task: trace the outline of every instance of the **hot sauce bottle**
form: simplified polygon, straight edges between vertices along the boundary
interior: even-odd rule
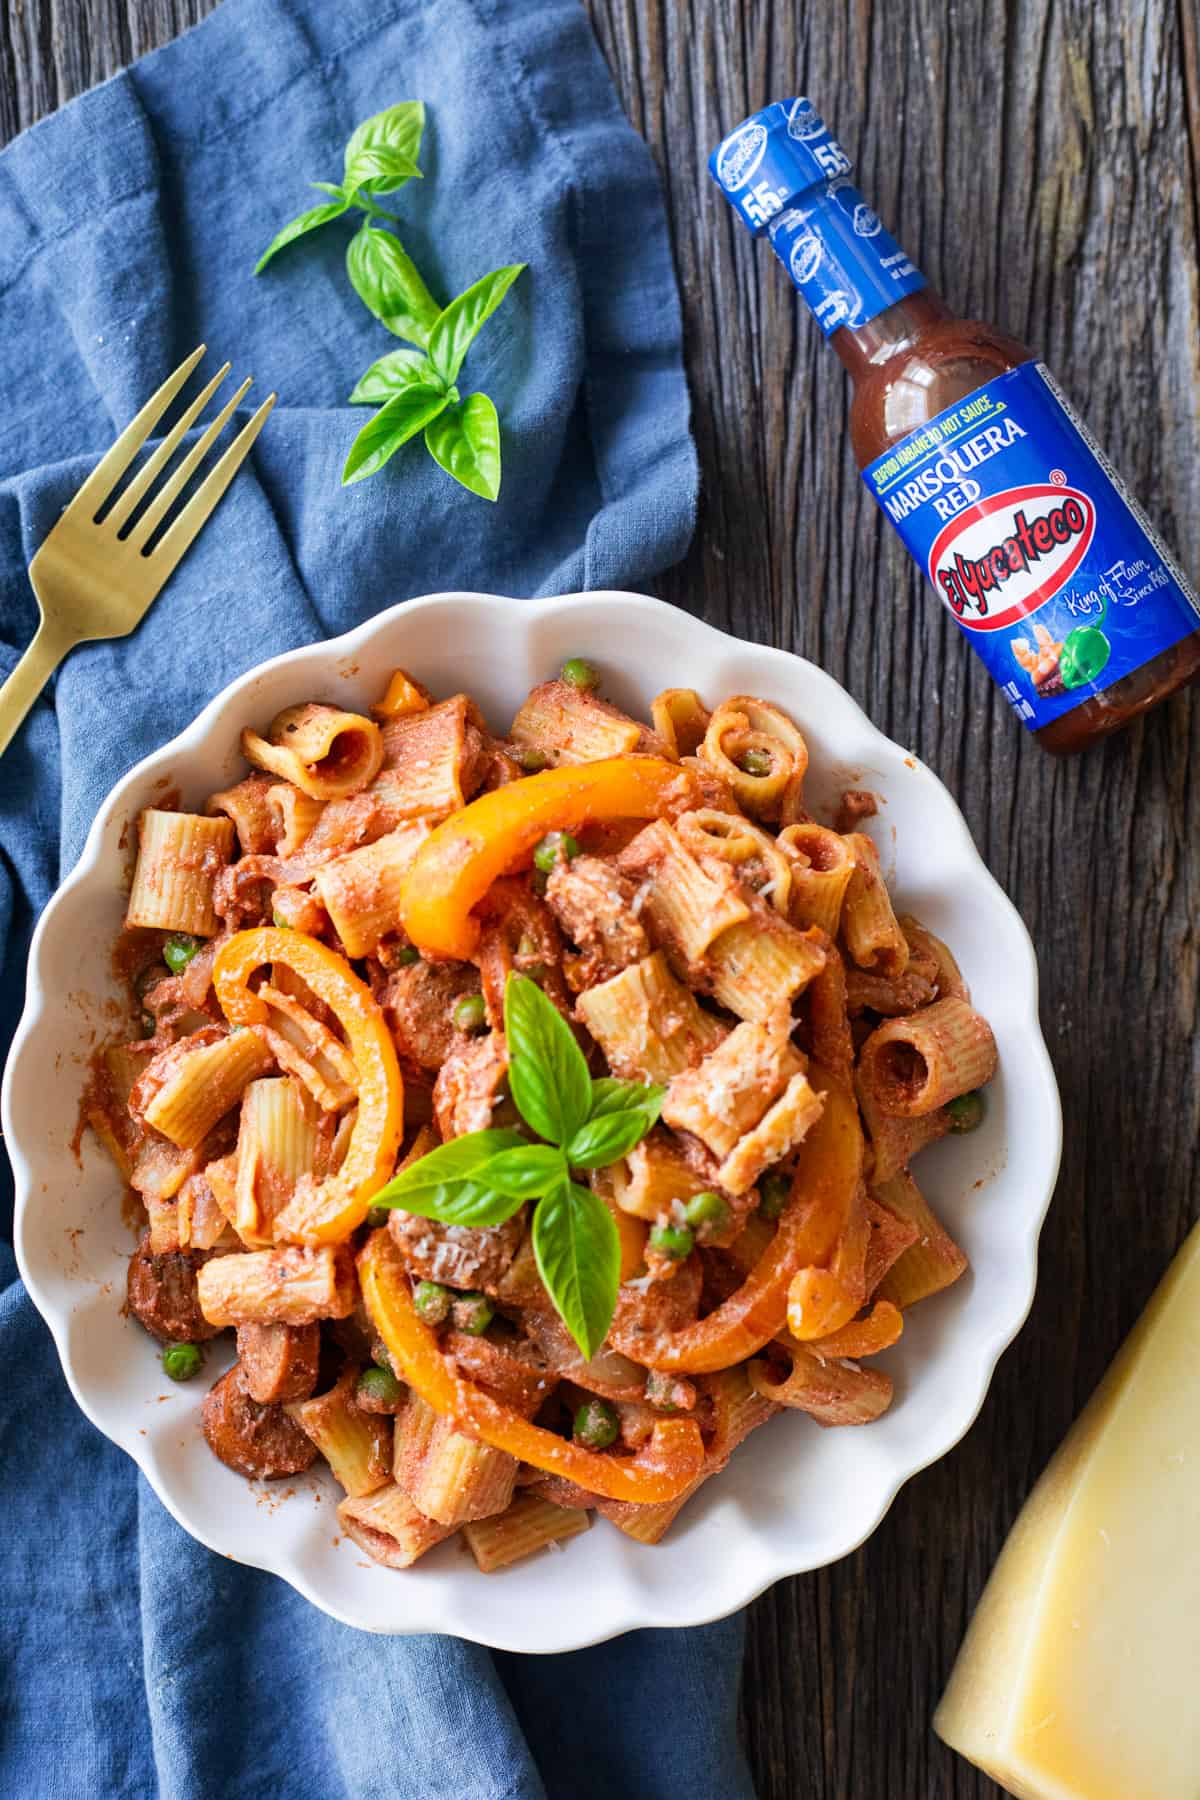
[[[808,100],[800,98],[771,104],[732,131],[709,160],[714,179],[750,231],[769,242],[852,378],[851,437],[862,478],[1024,724],[1050,752],[1080,750],[1162,701],[1200,671],[1200,599],[1052,377],[1030,349],[994,327],[960,319],[929,285],[848,179],[851,164]]]

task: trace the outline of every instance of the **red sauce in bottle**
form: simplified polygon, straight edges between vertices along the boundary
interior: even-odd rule
[[[992,326],[961,320],[928,285],[846,178],[851,165],[807,100],[769,106],[729,135],[710,160],[715,180],[753,233],[765,233],[853,379],[850,437],[867,484],[1029,730],[1052,753],[1070,753],[1086,747],[1151,708],[1200,673],[1200,601],[1032,350]]]

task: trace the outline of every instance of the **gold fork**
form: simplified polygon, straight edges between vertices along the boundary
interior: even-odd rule
[[[214,509],[258,435],[277,398],[272,392],[234,439],[152,549],[146,547],[252,383],[247,377],[157,492],[126,536],[119,535],[231,368],[227,362],[194,399],[99,524],[96,516],[206,351],[202,344],[180,365],[136,415],[79,490],[36,553],[28,573],[39,605],[40,621],[36,636],[0,690],[0,755],[6,748],[53,671],[71,649],[83,642],[126,636],[136,627]]]

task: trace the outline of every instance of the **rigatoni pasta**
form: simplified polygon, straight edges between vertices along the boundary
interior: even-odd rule
[[[685,686],[655,696],[648,724],[600,698],[591,666],[576,659],[533,689],[501,737],[466,693],[437,697],[399,668],[361,712],[302,698],[241,740],[252,770],[186,812],[145,812],[121,958],[145,1036],[104,1046],[83,1109],[144,1214],[145,1234],[130,1264],[129,1309],[158,1339],[192,1347],[236,1328],[238,1359],[205,1401],[203,1426],[215,1455],[251,1479],[297,1474],[319,1455],[341,1488],[339,1530],[380,1564],[403,1570],[458,1532],[482,1573],[495,1573],[602,1520],[651,1546],[750,1433],[787,1408],[827,1426],[870,1423],[892,1403],[891,1377],[860,1360],[886,1353],[904,1331],[907,1310],[957,1280],[967,1260],[933,1214],[908,1166],[921,1147],[977,1121],[996,1046],[946,945],[894,906],[872,838],[808,815],[805,733],[778,703],[746,694],[708,700]],[[577,1202],[598,1209],[617,1297],[606,1337],[585,1356],[556,1309],[521,1188],[504,1214],[409,1213],[384,1184],[484,1132],[524,1154],[530,1145],[507,1008],[514,974],[528,984],[592,1087],[602,1156],[574,1138],[569,1167]],[[549,791],[560,813],[514,838],[465,906],[456,884],[498,802],[513,819],[543,818]],[[433,848],[458,843],[431,910],[462,913],[450,955],[415,924],[411,891]],[[602,1135],[632,1095],[648,1112],[631,1135]],[[622,803],[596,801],[599,773]]]

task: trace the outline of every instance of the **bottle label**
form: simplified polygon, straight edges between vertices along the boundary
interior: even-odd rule
[[[1090,433],[1041,364],[1029,362],[994,379],[893,446],[863,470],[863,479],[1023,722],[1034,732],[1151,661],[1164,650],[1200,629],[1200,600]]]

